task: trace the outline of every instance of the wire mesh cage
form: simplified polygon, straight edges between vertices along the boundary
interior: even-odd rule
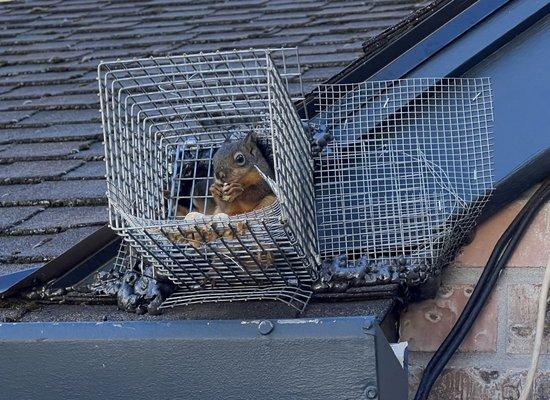
[[[293,99],[288,93],[289,86],[300,87],[300,69],[296,49],[277,49],[223,52],[101,63],[98,69],[105,142],[110,223],[157,272],[167,276],[179,289],[163,303],[164,307],[198,302],[264,299],[279,299],[301,310],[307,302],[316,270],[315,256],[317,249],[315,232],[313,170],[309,139],[293,106]],[[214,175],[213,159],[228,142],[244,142],[252,135],[266,167],[255,161],[248,173],[256,172],[277,200],[261,208],[256,208],[237,215],[218,213],[211,189],[222,175]]]
[[[207,302],[276,299],[303,310],[314,290],[346,290],[351,287],[383,283],[419,285],[436,275],[457,252],[492,190],[492,97],[489,79],[411,79],[343,85],[321,85],[318,90],[318,115],[309,123],[324,133],[323,144],[305,130],[292,104],[304,97],[288,95],[301,89],[300,67],[296,48],[223,52],[103,63],[99,66],[100,93],[105,140],[110,223],[132,249],[132,254],[178,287],[161,307]],[[225,197],[234,206],[234,199],[245,197],[244,181],[263,198],[251,208],[222,208]]]
[[[329,280],[340,268],[356,271],[357,285],[382,281],[419,284],[435,274],[453,258],[471,228],[492,190],[491,133],[493,118],[490,79],[424,78],[363,83],[351,85],[321,85],[318,90],[318,124],[331,133],[332,139],[316,159],[315,176],[316,205],[319,251],[325,263]]]

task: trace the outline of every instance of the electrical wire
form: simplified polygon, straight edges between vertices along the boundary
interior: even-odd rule
[[[532,196],[497,242],[472,294],[459,318],[442,344],[431,359],[426,368],[414,399],[419,400],[426,400],[433,385],[452,356],[464,339],[486,302],[510,256],[528,226],[540,208],[550,197],[550,180],[546,180]]]
[[[530,368],[527,376],[526,383],[521,393],[519,400],[527,400],[531,392],[535,376],[537,370],[544,331],[545,320],[547,305],[547,298],[550,287],[550,255],[547,261],[539,299],[534,345]]]
[[[467,305],[455,325],[426,368],[423,378],[415,399],[426,399],[433,384],[450,358],[462,341],[485,303],[501,272],[525,228],[526,228],[549,193],[549,184],[544,184],[532,197],[513,222],[499,240],[481,277]]]

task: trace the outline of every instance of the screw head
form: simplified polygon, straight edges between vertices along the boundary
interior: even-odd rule
[[[377,388],[373,386],[368,386],[365,390],[365,394],[366,398],[371,400],[376,398],[377,396]]]
[[[271,333],[274,328],[274,327],[271,321],[267,320],[262,320],[258,326],[258,331],[259,329],[260,334],[265,335]]]

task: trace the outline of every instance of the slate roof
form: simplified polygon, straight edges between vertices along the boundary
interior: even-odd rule
[[[198,1],[138,0],[127,2],[89,0],[73,1],[41,0],[32,2],[14,1],[0,3],[0,274],[36,266],[57,256],[105,223],[107,218],[106,209],[102,138],[96,80],[98,61],[105,60],[237,48],[291,46],[299,46],[306,91],[337,73],[363,54],[363,43],[391,27],[429,2],[420,0],[329,1],[277,0]]]

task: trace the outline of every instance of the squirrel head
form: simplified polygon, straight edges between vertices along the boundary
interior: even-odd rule
[[[257,166],[271,176],[271,169],[260,150],[257,144],[257,138],[255,133],[249,132],[246,137],[240,140],[231,142],[226,142],[218,149],[213,158],[213,170],[215,180],[221,183],[230,183],[237,182],[246,187],[259,183],[262,179],[255,167]]]

